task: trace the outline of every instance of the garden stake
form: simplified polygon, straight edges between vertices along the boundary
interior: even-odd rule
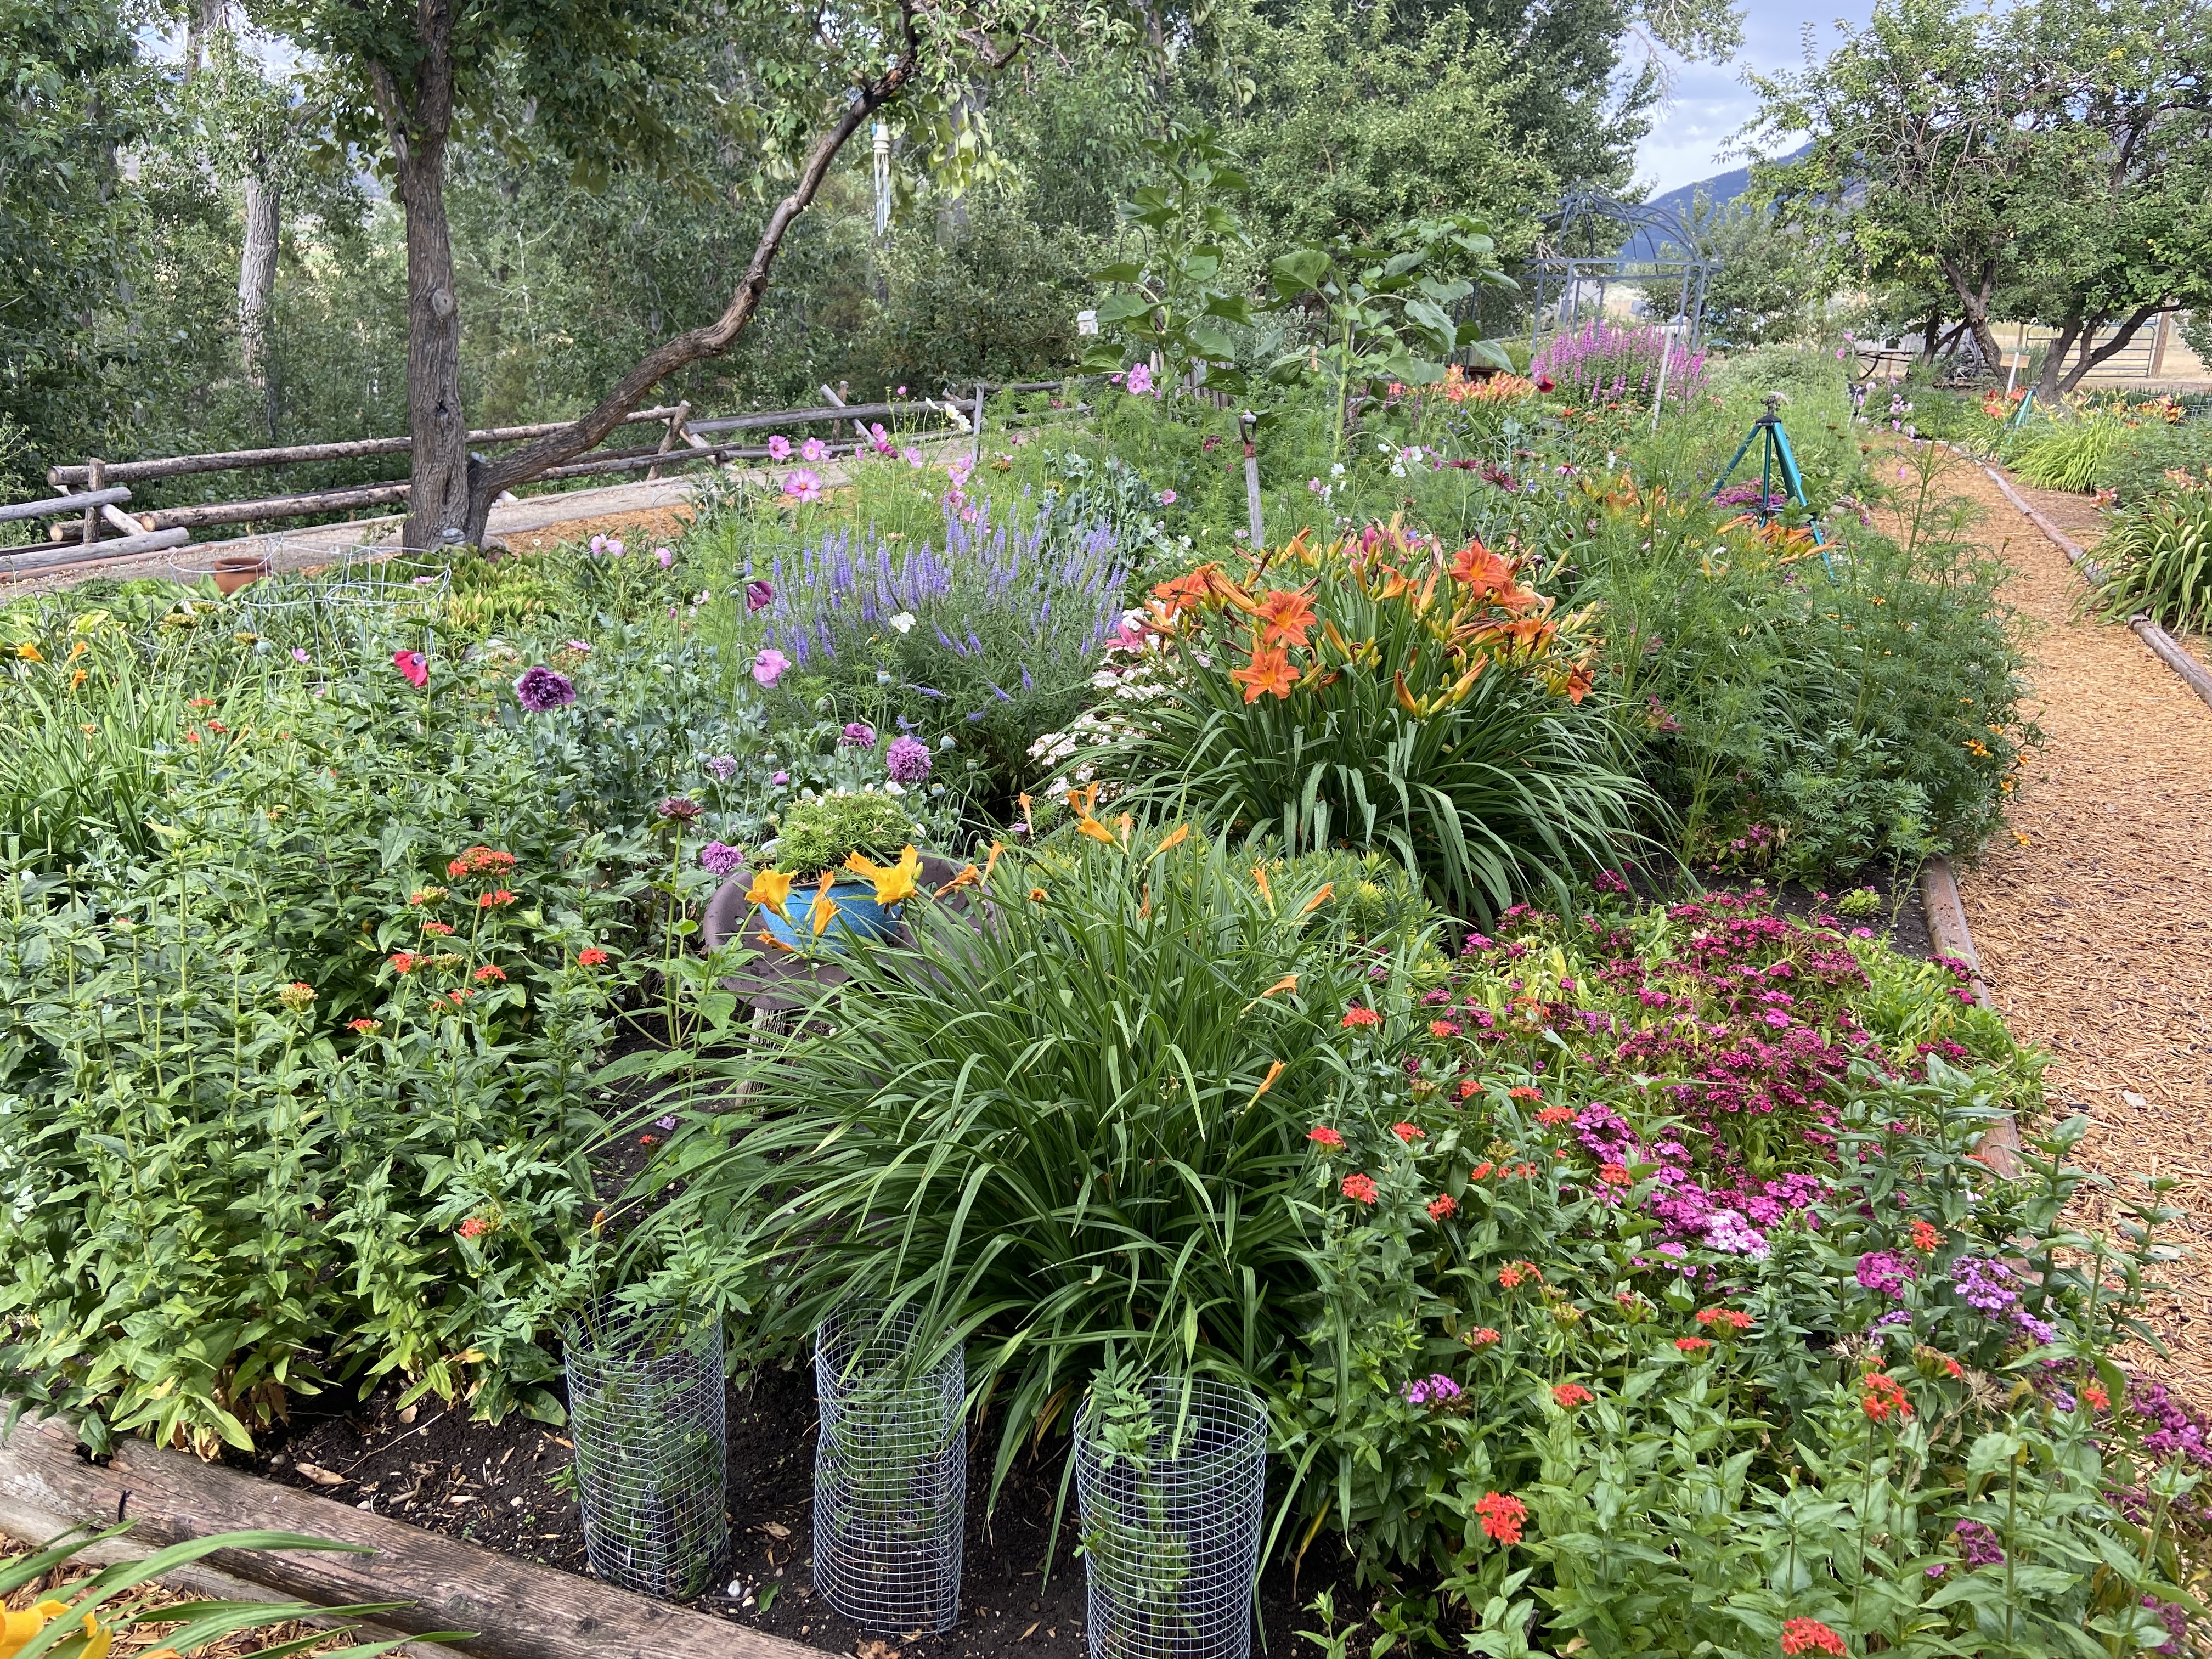
[[[1255,447],[1256,414],[1248,410],[1240,415],[1239,422],[1243,443],[1250,544],[1255,553],[1264,548],[1262,512]]]
[[[1761,488],[1757,513],[1762,528],[1775,516],[1770,504],[1773,478],[1778,465],[1790,499],[1807,510],[1808,525],[1832,580],[1835,578],[1832,561],[1817,515],[1813,514],[1803,488],[1802,476],[1778,413],[1780,395],[1770,392],[1765,400],[1765,413],[1757,419],[1736,453],[1717,477],[1708,498],[1716,497],[1755,442],[1761,446]]]
[[[986,390],[984,383],[977,382],[975,388],[973,408],[973,436],[970,467],[971,471],[980,465],[981,450]]]

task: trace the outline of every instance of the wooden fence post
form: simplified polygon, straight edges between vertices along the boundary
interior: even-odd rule
[[[81,544],[88,547],[99,538],[101,515],[97,507],[88,507],[84,513],[81,534]],[[96,493],[105,489],[105,463],[100,458],[87,457],[87,491]]]
[[[657,453],[665,454],[675,450],[684,440],[684,428],[689,417],[691,405],[688,400],[679,402],[671,413]],[[657,479],[662,476],[662,469],[657,465],[647,469],[647,481]]]

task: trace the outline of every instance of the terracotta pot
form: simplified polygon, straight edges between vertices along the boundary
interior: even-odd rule
[[[265,554],[257,555],[230,555],[219,557],[212,566],[212,579],[219,592],[227,596],[234,593],[252,582],[270,573],[270,561]]]

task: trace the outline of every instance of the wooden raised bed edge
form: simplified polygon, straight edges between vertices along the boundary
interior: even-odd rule
[[[74,1431],[61,1419],[26,1418],[0,1443],[0,1527],[36,1542],[70,1526],[135,1523],[119,1555],[234,1530],[273,1528],[369,1548],[371,1554],[220,1550],[197,1573],[178,1575],[176,1587],[192,1592],[297,1600],[322,1607],[403,1600],[410,1605],[377,1617],[392,1635],[462,1630],[477,1633],[446,1650],[496,1659],[822,1659],[821,1650],[723,1620],[506,1555],[134,1439],[124,1441],[104,1468],[81,1456]]]
[[[1948,860],[1939,855],[1929,860],[1922,868],[1923,900],[1931,939],[1938,953],[1965,963],[1972,974],[1970,984],[1977,1005],[1987,1009],[1995,1006],[1983,978],[1955,878]],[[1996,1174],[2010,1180],[2021,1171],[2021,1147],[2015,1120],[2008,1114],[1991,1126],[1975,1152]]]
[[[2212,671],[2194,658],[2172,635],[2144,614],[2131,617],[2128,625],[2163,663],[2174,671],[2209,705],[2212,705]],[[2054,521],[2027,501],[1998,470],[1983,463],[1983,468],[2008,501],[2021,512],[2092,583],[2101,583],[2104,573],[2084,548],[2067,537]]]

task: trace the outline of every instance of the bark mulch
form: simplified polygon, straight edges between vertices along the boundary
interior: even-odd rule
[[[2146,1362],[2200,1406],[2212,1405],[2212,711],[2124,626],[2077,617],[2083,582],[2059,550],[2006,501],[1980,467],[1958,462],[1948,483],[1981,505],[1980,535],[2014,571],[2003,594],[2022,617],[2033,684],[2027,709],[2044,731],[2043,748],[2027,757],[2007,827],[1960,878],[1962,898],[1986,981],[2016,1036],[2050,1051],[2047,1091],[2054,1112],[2085,1110],[2094,1121],[2078,1158],[2115,1183],[2082,1205],[2084,1223],[2106,1232],[2118,1226],[2136,1174],[2172,1176],[2181,1183],[2166,1200],[2185,1213],[2166,1237],[2191,1253],[2162,1273],[2170,1289],[2153,1301],[2150,1321],[2172,1358]],[[2087,498],[2021,488],[2023,495],[2091,550],[2105,524]]]

